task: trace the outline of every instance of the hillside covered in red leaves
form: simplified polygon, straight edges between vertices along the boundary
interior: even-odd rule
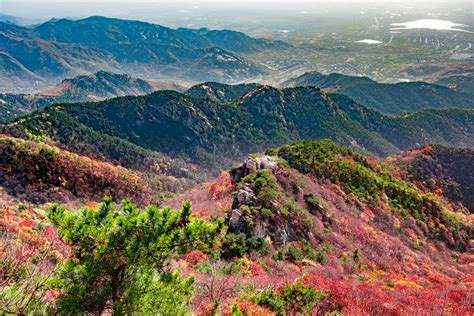
[[[297,142],[269,151],[264,155],[253,155],[213,181],[177,195],[162,204],[179,209],[183,200],[190,200],[194,209],[188,218],[176,218],[176,228],[183,229],[190,223],[201,223],[214,237],[191,248],[182,248],[170,254],[165,267],[171,271],[179,271],[184,279],[172,294],[163,289],[160,295],[169,295],[180,302],[178,311],[199,315],[365,315],[472,315],[474,281],[472,259],[473,220],[470,204],[472,182],[469,174],[456,172],[460,165],[473,163],[473,151],[426,147],[382,160],[367,156],[332,141]],[[32,190],[41,202],[68,196],[68,201],[80,198],[89,201],[81,211],[48,210],[26,207],[13,199],[1,211],[0,284],[0,306],[3,311],[25,313],[34,310],[64,302],[66,292],[60,283],[51,282],[59,271],[84,258],[78,247],[90,246],[90,239],[81,240],[77,232],[69,231],[71,225],[91,238],[109,238],[91,225],[110,212],[110,220],[118,226],[110,231],[115,234],[121,226],[126,232],[139,222],[132,246],[139,251],[147,217],[176,214],[166,209],[158,211],[152,207],[141,212],[127,202],[113,207],[110,200],[100,204],[94,202],[101,193],[113,194],[116,201],[127,196],[139,204],[147,204],[153,192],[152,182],[139,173],[34,143],[6,137],[1,139],[2,161],[3,188],[13,197],[23,198],[20,192],[25,189]],[[137,258],[123,255],[113,262],[112,272]],[[102,286],[108,277],[101,274],[92,284]],[[110,312],[113,307],[106,301],[99,311]],[[96,248],[113,243],[113,239],[104,239]],[[101,259],[108,264],[112,252]],[[63,225],[55,216],[65,216]],[[183,290],[188,281],[192,291]],[[19,270],[29,271],[19,277]],[[183,302],[177,293],[187,297]]]
[[[443,185],[457,185],[453,179],[445,176],[450,173],[449,165],[443,168],[444,173],[431,171],[435,158],[453,154],[452,163],[472,163],[474,156],[472,151],[427,147],[382,161],[358,153],[348,148],[329,141],[298,143],[269,151],[269,156],[250,158],[243,164],[212,182],[183,195],[191,199],[197,209],[196,215],[206,218],[225,217],[232,237],[224,247],[224,257],[240,269],[234,276],[223,275],[218,280],[205,274],[199,278],[208,288],[209,282],[218,284],[229,291],[218,291],[227,304],[239,296],[238,305],[243,309],[252,310],[244,315],[279,314],[275,307],[263,298],[271,288],[277,294],[287,284],[303,284],[328,294],[311,312],[319,316],[336,309],[346,315],[467,315],[472,313],[473,288],[472,243],[473,217],[460,199],[454,201],[443,187],[435,187],[433,181],[439,177]],[[209,292],[207,297],[198,296],[195,306],[197,310],[213,302]],[[205,265],[220,267],[223,262],[211,260],[198,265],[197,271]],[[244,290],[236,290],[232,281],[253,289],[251,296]],[[420,174],[430,175],[432,186],[428,186],[420,180]],[[196,269],[194,261],[187,259],[188,263]],[[179,199],[169,202],[175,206]]]

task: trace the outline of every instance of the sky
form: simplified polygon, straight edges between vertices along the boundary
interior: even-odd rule
[[[51,18],[68,18],[75,19],[87,17],[93,15],[139,20],[174,27],[187,27],[232,28],[243,31],[252,32],[254,27],[258,26],[262,29],[279,26],[286,27],[290,24],[296,25],[306,19],[312,18],[315,22],[323,19],[332,20],[345,19],[349,21],[354,18],[359,18],[361,11],[367,12],[371,10],[376,14],[389,10],[404,8],[410,11],[417,11],[423,14],[432,9],[442,12],[447,8],[461,6],[466,14],[472,14],[474,0],[350,0],[211,0],[79,0],[0,0],[0,13],[24,18],[24,24],[35,24],[43,22]],[[469,15],[459,22],[465,22],[470,19]]]
[[[414,5],[432,3],[450,3],[461,2],[474,4],[473,0],[364,0],[260,0],[175,0],[171,1],[167,0],[0,0],[0,13],[12,15],[29,17],[50,16],[53,14],[68,14],[75,13],[82,15],[95,10],[114,12],[114,5],[122,9],[127,7],[132,9],[138,6],[169,8],[167,7],[212,6],[220,8],[233,7],[259,7],[271,5],[277,6],[281,9],[290,9],[295,6],[322,4],[336,4],[373,3],[378,5],[383,4],[409,4]]]

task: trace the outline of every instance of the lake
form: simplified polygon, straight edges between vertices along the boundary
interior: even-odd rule
[[[422,19],[418,20],[401,23],[391,23],[392,28],[390,29],[391,31],[398,30],[422,29],[445,30],[449,31],[453,31],[470,32],[468,31],[457,27],[468,27],[464,24],[455,23],[451,21],[435,19]]]

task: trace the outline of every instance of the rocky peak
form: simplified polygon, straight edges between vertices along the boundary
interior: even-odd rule
[[[265,155],[260,157],[248,157],[239,167],[235,168],[230,171],[231,175],[232,182],[235,184],[239,183],[241,179],[249,174],[258,170],[265,169],[275,170],[277,166],[277,163],[271,156]]]
[[[276,176],[279,172],[278,163],[271,157],[266,155],[259,157],[249,157],[238,167],[231,170],[231,179],[236,187],[235,196],[231,209],[227,215],[226,221],[229,226],[229,231],[235,233],[243,233],[252,238],[269,240],[276,245],[283,245],[302,238],[307,239],[312,237],[304,223],[304,212],[297,204],[293,197],[287,196],[283,192]]]

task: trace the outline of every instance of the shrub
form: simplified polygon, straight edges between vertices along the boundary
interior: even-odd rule
[[[292,284],[287,284],[278,292],[276,292],[270,288],[262,290],[257,290],[253,287],[246,288],[240,293],[242,298],[260,306],[266,307],[274,312],[279,316],[300,314],[305,315],[311,315],[314,308],[320,304],[329,294],[323,291],[318,291],[299,282]]]
[[[183,259],[191,266],[193,267],[199,263],[200,263],[204,262],[208,260],[208,256],[201,251],[199,250],[192,250],[185,255]]]
[[[304,315],[308,315],[312,314],[313,308],[319,304],[326,297],[330,295],[323,291],[318,291],[299,282],[298,282],[294,284],[286,284],[280,292],[280,297],[285,303],[286,308],[285,308],[288,313],[294,314],[301,313]]]
[[[287,252],[289,260],[294,261],[300,261],[302,258],[303,260],[303,255],[300,249],[297,248],[292,246],[290,246],[287,248]]]
[[[248,236],[244,233],[227,233],[223,239],[221,251],[221,254],[224,259],[229,259],[235,257],[241,257],[246,254],[254,252],[263,255],[270,253],[271,247],[266,240],[258,238]]]

